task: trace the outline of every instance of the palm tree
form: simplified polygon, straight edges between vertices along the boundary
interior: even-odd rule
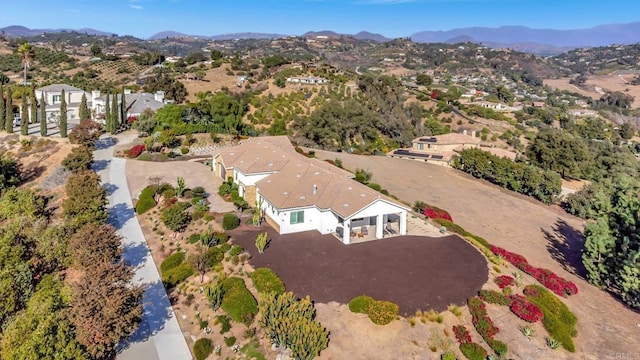
[[[27,69],[30,68],[32,62],[35,55],[34,51],[32,47],[29,43],[22,43],[18,48],[17,52],[20,56],[22,64],[24,68],[24,83],[26,86],[27,80]]]

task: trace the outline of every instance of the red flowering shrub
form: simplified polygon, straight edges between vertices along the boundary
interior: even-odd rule
[[[448,221],[453,222],[451,215],[445,210],[433,206],[427,205],[425,203],[425,206],[422,211],[424,215],[430,218],[431,219],[443,219]]]
[[[455,335],[456,339],[459,343],[460,344],[471,343],[472,341],[471,337],[469,332],[464,325],[456,325],[458,326],[453,326],[453,331]]]
[[[511,311],[523,320],[532,323],[536,322],[543,318],[543,313],[541,309],[536,305],[527,300],[524,296],[520,295],[515,295],[511,297],[512,301],[510,307]]]
[[[131,158],[137,158],[145,149],[145,145],[141,144],[139,144],[134,146],[127,151],[127,156]]]
[[[543,285],[557,295],[565,297],[568,295],[574,295],[578,293],[578,287],[572,282],[560,277],[548,269],[540,268],[530,265],[524,257],[493,245],[490,250],[495,254],[500,256],[524,272],[532,276]]]
[[[134,123],[137,119],[137,117],[135,116],[129,116],[127,119],[127,124],[130,125]]]
[[[506,275],[502,275],[495,278],[494,281],[500,288],[501,289],[503,289],[508,286],[512,286],[515,284],[515,280],[513,277]]]

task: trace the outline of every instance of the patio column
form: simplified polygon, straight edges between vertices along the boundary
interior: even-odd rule
[[[350,225],[350,220],[345,220],[343,226],[343,243],[346,245],[350,244],[350,234],[351,230]]]
[[[400,214],[399,227],[399,231],[400,235],[406,235],[407,233],[407,213],[406,211],[402,211]]]
[[[383,221],[384,217],[383,214],[379,214],[378,216],[377,214],[376,227],[376,238],[379,239],[383,238],[383,231],[385,224]]]

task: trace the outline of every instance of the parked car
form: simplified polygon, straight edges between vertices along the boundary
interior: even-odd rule
[[[14,114],[13,125],[15,126],[19,126],[20,124],[20,119],[21,119],[19,114]]]

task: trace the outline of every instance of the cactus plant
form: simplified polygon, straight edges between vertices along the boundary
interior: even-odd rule
[[[263,296],[259,305],[263,317],[260,324],[265,328],[273,343],[283,350],[289,347],[294,358],[303,360],[312,359],[328,346],[328,331],[318,321],[314,320],[315,311],[309,297],[298,300],[292,292],[277,295],[272,293]]]
[[[265,232],[260,234],[256,237],[255,244],[256,247],[259,252],[259,253],[263,253],[268,243],[268,236],[267,232]]]
[[[224,291],[220,281],[216,285],[212,286],[208,286],[205,291],[207,299],[208,299],[214,311],[219,309],[221,305],[224,295]]]

